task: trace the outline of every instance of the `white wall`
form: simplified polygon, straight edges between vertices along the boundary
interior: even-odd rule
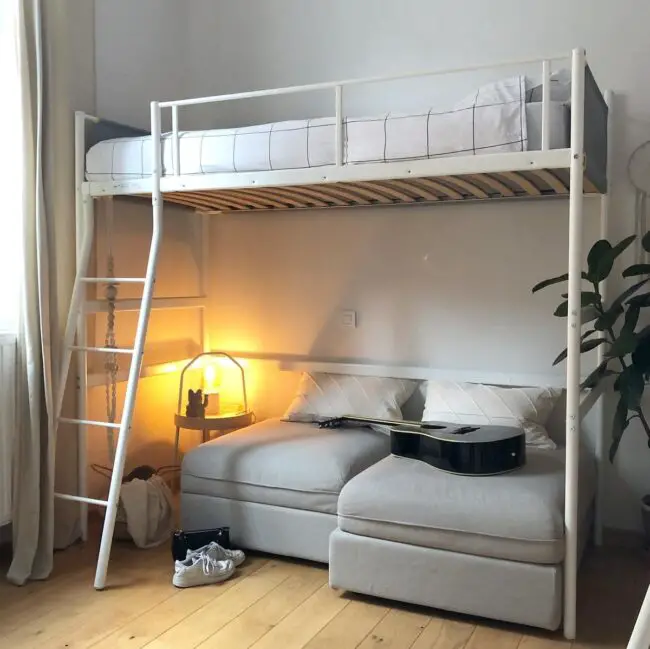
[[[213,251],[212,338],[215,345],[260,351],[368,358],[460,368],[546,371],[556,351],[563,347],[563,326],[550,315],[554,300],[549,294],[533,298],[528,289],[536,280],[562,271],[566,263],[566,202],[527,203],[384,209],[221,217],[213,221],[211,242]],[[628,234],[632,226],[631,192],[625,178],[625,163],[633,147],[650,136],[650,86],[648,79],[650,5],[632,0],[584,0],[525,3],[515,0],[450,2],[354,0],[304,1],[209,0],[159,1],[97,0],[96,39],[98,112],[104,116],[146,126],[149,100],[218,93],[404,71],[537,56],[584,46],[600,87],[618,92],[614,138],[614,199],[612,238]],[[649,489],[650,453],[638,429],[627,435],[609,479],[608,524],[621,527],[639,528],[637,497]],[[241,104],[182,114],[182,126],[211,126],[331,113],[332,97],[316,95],[308,99]],[[347,112],[409,107],[420,100],[409,85],[348,96]],[[271,397],[276,385],[270,376],[259,389],[261,414],[272,414],[286,401],[288,381]],[[356,331],[340,330],[335,317],[339,308],[358,309],[360,326]],[[592,205],[587,240],[597,237],[596,211]],[[432,83],[427,86],[427,99],[438,92]]]
[[[96,89],[97,107],[102,116],[135,126],[146,128],[150,125],[149,102],[185,95],[184,83],[189,78],[184,67],[191,60],[185,57],[188,37],[188,18],[187,3],[177,0],[100,0],[96,2],[95,33],[97,85]]]

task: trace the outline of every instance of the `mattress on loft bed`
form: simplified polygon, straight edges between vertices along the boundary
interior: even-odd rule
[[[514,78],[486,85],[451,110],[437,112],[433,109],[415,114],[386,114],[378,117],[345,119],[344,127],[344,162],[348,164],[418,160],[435,157],[473,155],[541,149],[541,103],[525,103],[525,77]],[[323,167],[335,164],[335,118],[304,119],[239,128],[181,132],[179,149],[181,174],[231,173]],[[96,144],[87,152],[86,177],[92,181],[144,179],[151,174],[151,136],[109,139]],[[550,102],[551,148],[564,148],[568,141],[568,107],[563,102]],[[170,176],[174,173],[171,133],[163,136],[163,173]]]

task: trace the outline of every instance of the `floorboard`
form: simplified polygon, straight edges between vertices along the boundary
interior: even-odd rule
[[[389,607],[373,603],[353,600],[305,645],[305,649],[328,649],[333,646],[339,649],[356,649],[361,643],[389,612]]]
[[[392,609],[371,632],[360,645],[360,649],[367,649],[380,646],[385,649],[409,649],[422,633],[430,621],[430,616],[398,609]]]
[[[109,588],[99,593],[92,588],[97,546],[93,541],[56,554],[53,576],[48,580],[19,587],[0,581],[0,646],[21,649],[271,649],[513,649],[624,649],[650,578],[650,556],[641,550],[591,550],[584,560],[579,579],[578,639],[572,643],[564,640],[560,631],[551,633],[372,598],[329,589],[326,566],[278,557],[251,555],[231,580],[219,585],[181,590],[170,585],[173,566],[168,546],[142,552],[126,544],[115,544],[109,572]],[[0,559],[0,570],[6,570],[8,561]]]

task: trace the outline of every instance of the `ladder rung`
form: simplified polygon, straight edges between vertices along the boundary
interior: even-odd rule
[[[59,423],[64,423],[84,425],[94,426],[106,428],[110,428],[119,429],[121,424],[115,423],[107,422],[91,420],[69,418],[59,417]]]
[[[205,296],[189,297],[153,298],[151,304],[152,310],[165,309],[181,309],[204,308],[207,300]],[[114,305],[116,311],[139,311],[142,306],[142,299],[116,299]],[[89,300],[85,302],[84,309],[86,313],[108,312],[108,302],[105,300]]]
[[[59,493],[55,493],[53,497],[63,500],[78,502],[97,505],[105,507],[109,506],[108,505],[108,501],[102,500],[79,496],[68,494]]]
[[[135,350],[127,348],[100,347],[77,346],[73,346],[70,348],[74,351],[107,353],[124,354],[133,354]]]
[[[109,284],[132,283],[145,283],[147,278],[119,277],[112,278],[110,277],[81,277],[80,280],[87,283],[105,283]]]

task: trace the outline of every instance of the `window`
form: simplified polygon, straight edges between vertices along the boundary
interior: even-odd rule
[[[0,104],[0,123],[2,127],[2,140],[0,149],[0,333],[16,333],[19,325],[20,287],[23,272],[22,255],[24,202],[27,188],[25,171],[26,167],[23,110],[23,103],[18,44],[19,0],[0,0],[0,86],[2,90]]]

